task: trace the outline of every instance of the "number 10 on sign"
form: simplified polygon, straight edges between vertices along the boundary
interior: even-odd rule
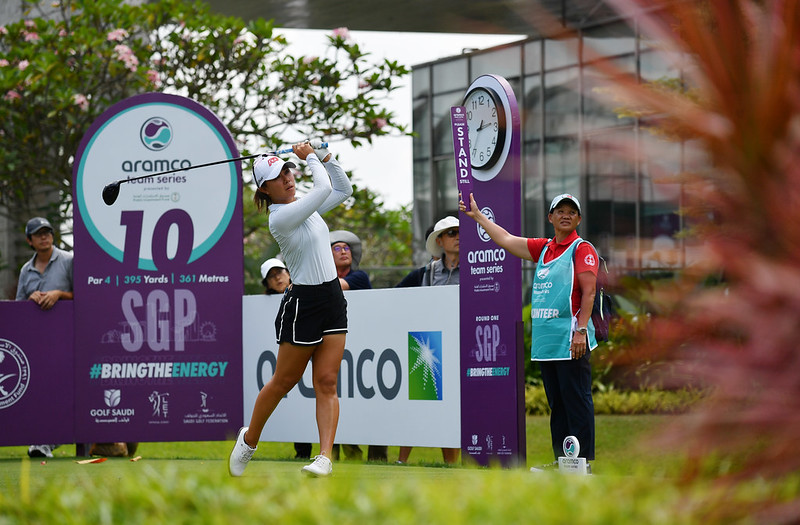
[[[472,179],[471,164],[469,148],[469,135],[465,107],[463,106],[455,106],[451,108],[451,119],[454,148],[457,188],[466,207],[467,212],[470,210],[470,194],[472,191]]]

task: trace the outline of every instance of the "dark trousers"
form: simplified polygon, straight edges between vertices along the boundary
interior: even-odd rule
[[[578,439],[580,447],[579,457],[594,461],[595,453],[595,430],[594,409],[591,390],[592,383],[589,351],[580,360],[549,361],[540,361],[540,366],[543,383],[551,412],[550,422],[552,446],[555,458],[563,455],[563,442],[566,437],[572,435]]]

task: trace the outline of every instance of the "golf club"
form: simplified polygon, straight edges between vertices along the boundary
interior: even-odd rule
[[[129,182],[157,176],[211,166],[226,163],[245,160],[261,156],[286,154],[293,152],[292,148],[288,148],[275,151],[256,154],[218,161],[171,170],[125,179],[118,180],[105,186],[102,191],[102,198],[106,205],[111,206],[116,202],[119,194],[121,183]],[[317,149],[329,146],[327,142],[316,144]]]

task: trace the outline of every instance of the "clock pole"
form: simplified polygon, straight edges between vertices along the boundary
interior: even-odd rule
[[[462,455],[482,465],[497,463],[505,466],[526,465],[521,270],[521,260],[498,247],[478,225],[462,213],[460,217],[460,327]],[[457,182],[465,203],[469,202],[468,188],[474,193],[483,213],[515,235],[521,235],[521,165],[520,116],[515,94],[506,79],[495,75],[485,75],[475,79],[466,91],[463,104],[468,130],[468,167],[464,166],[463,152],[458,149],[457,134],[461,131],[453,118],[454,145],[456,150]]]

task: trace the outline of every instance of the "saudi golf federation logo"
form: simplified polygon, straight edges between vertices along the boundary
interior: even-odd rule
[[[434,332],[408,332],[409,394],[409,400],[442,400],[442,335],[440,331]]]
[[[160,117],[152,117],[144,122],[140,130],[140,138],[143,145],[150,150],[155,151],[162,151],[168,146],[172,139],[173,133],[171,125],[164,119]]]
[[[14,343],[5,339],[0,339],[0,410],[7,408],[13,405],[22,398],[27,388],[30,381],[30,367],[26,356],[22,350]]]

